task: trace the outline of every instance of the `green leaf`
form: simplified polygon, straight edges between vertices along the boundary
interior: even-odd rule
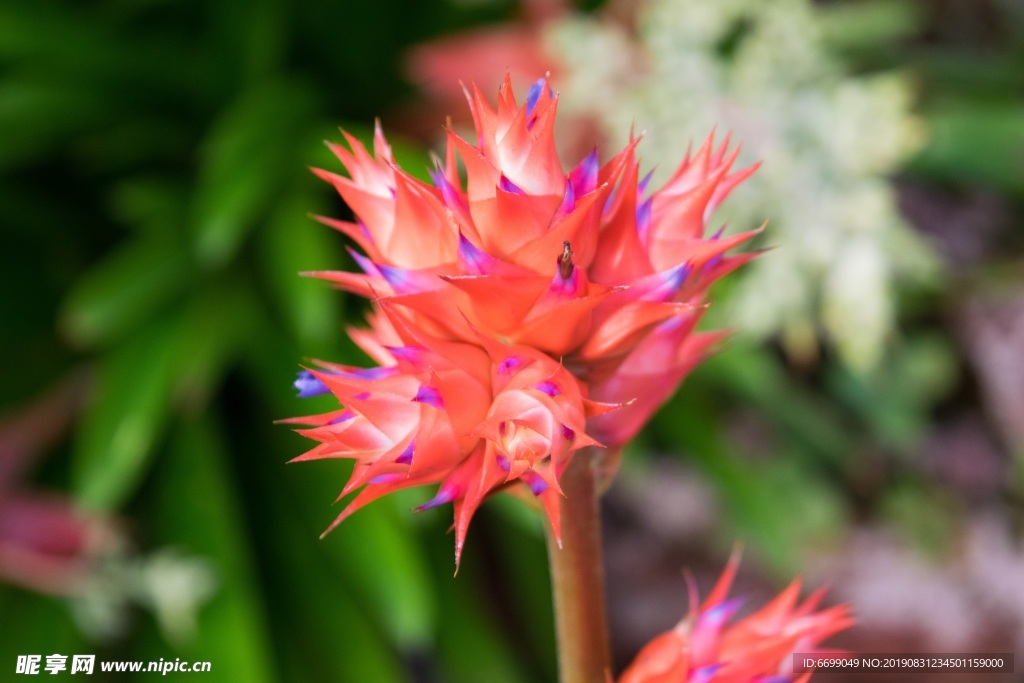
[[[89,347],[110,343],[133,331],[186,286],[189,275],[188,257],[184,249],[161,240],[141,238],[122,245],[84,275],[72,289],[62,307],[59,323],[66,336],[77,345]]]
[[[159,110],[159,102],[168,101],[178,104],[193,97],[199,89],[208,87],[205,76],[210,70],[210,55],[195,34],[132,30],[127,23],[119,24],[97,6],[64,3],[20,2],[9,0],[0,6],[0,58],[13,65],[16,69],[65,90],[89,95],[114,117],[124,111],[126,103],[140,104]],[[75,118],[66,112],[55,111],[57,116],[73,122]]]
[[[801,387],[773,356],[763,350],[735,343],[720,354],[709,359],[695,374],[694,378],[705,377],[746,403],[752,405],[763,415],[780,425],[796,442],[827,462],[839,465],[853,449],[854,439],[838,413],[811,390]],[[688,385],[681,391],[688,395],[693,394],[693,387]]]
[[[816,8],[824,41],[831,46],[848,49],[877,50],[880,44],[905,38],[917,31],[922,22],[923,12],[919,4],[905,0],[869,0],[855,3],[833,4]]]
[[[260,238],[261,265],[274,303],[292,336],[300,341],[304,356],[319,357],[320,353],[330,354],[336,337],[342,334],[339,314],[345,295],[324,281],[298,275],[301,271],[327,270],[340,267],[340,252],[345,240],[341,235],[308,217],[311,212],[322,212],[312,187],[292,193],[276,208]]]
[[[203,411],[219,385],[221,377],[235,359],[242,346],[252,341],[258,303],[252,287],[247,287],[241,280],[234,279],[209,284],[190,301],[182,316],[177,344],[180,351],[175,360],[174,398],[189,412]]]
[[[408,510],[399,511],[393,501],[381,501],[360,511],[347,520],[324,539],[324,551],[334,558],[339,570],[356,593],[368,600],[398,646],[405,651],[424,649],[432,642],[435,626],[436,606],[425,558],[409,521],[412,512]],[[309,500],[319,500],[310,495]]]
[[[170,419],[172,388],[175,380],[176,326],[168,321],[144,329],[106,356],[99,368],[96,395],[84,415],[77,433],[73,459],[72,486],[75,495],[86,508],[98,510],[116,509],[134,490],[144,473],[157,439]]]
[[[522,683],[535,680],[525,674],[518,655],[518,643],[500,630],[493,615],[480,602],[466,598],[465,592],[471,588],[461,576],[458,581],[449,581],[440,585],[443,609],[439,623],[439,636],[438,649],[443,669],[441,679],[455,683]]]
[[[195,636],[180,654],[193,660],[210,661],[219,680],[261,683],[274,681],[271,640],[267,631],[267,618],[254,568],[254,558],[247,542],[250,537],[241,514],[241,502],[230,471],[230,458],[223,438],[213,421],[204,415],[182,422],[171,441],[169,455],[160,465],[156,505],[159,539],[189,555],[194,554],[212,563],[217,575],[218,593],[200,612]]]
[[[69,7],[58,8],[54,3],[9,1],[0,6],[0,58],[10,61],[24,60],[51,66],[57,65],[66,66],[75,62],[93,64],[101,60],[108,67],[112,58],[117,55],[117,42],[93,13],[68,11]]]
[[[95,651],[95,645],[86,641],[75,626],[70,612],[62,600],[52,596],[32,593],[22,589],[0,584],[0,611],[6,625],[17,624],[16,628],[8,626],[4,631],[4,637],[0,639],[0,659],[8,674],[13,674],[17,655],[39,654],[43,656],[43,666],[47,654],[59,653],[68,655]]]
[[[767,460],[746,459],[724,436],[725,430],[707,387],[687,383],[679,394],[654,419],[655,430],[699,468],[714,485],[736,530],[782,575],[799,571],[800,551],[814,543],[826,544],[833,538],[845,514],[841,501],[818,473],[816,465],[825,454],[837,464],[847,456],[840,441],[832,443],[828,439],[847,439],[838,425],[830,424],[829,412],[796,390],[767,356],[733,346],[690,378],[705,382],[710,378],[737,393],[783,427],[777,451],[766,456]]]
[[[178,232],[185,223],[185,215],[181,208],[187,198],[186,186],[175,179],[149,176],[132,177],[114,186],[110,197],[111,213],[120,223],[129,228],[161,239],[166,239]]]
[[[171,318],[155,322],[109,353],[101,364],[96,401],[89,409],[79,433],[75,456],[75,488],[78,496],[86,506],[104,509],[115,508],[131,494],[146,470],[158,437],[168,422],[177,403],[190,412],[202,411],[238,349],[251,340],[256,316],[251,290],[236,281],[211,282]]]
[[[915,482],[896,482],[886,489],[879,505],[881,517],[898,530],[911,546],[931,555],[938,560],[948,556],[952,550],[951,546],[964,516],[963,502],[948,493],[927,488]]]
[[[282,426],[277,428],[281,445],[275,465],[271,466],[278,473],[275,478],[286,490],[297,489],[294,498],[301,511],[302,531],[298,533],[330,563],[332,577],[353,592],[354,600],[388,635],[391,641],[403,652],[415,652],[429,648],[435,631],[437,605],[427,559],[418,536],[413,527],[413,513],[394,500],[385,499],[360,510],[320,542],[317,538],[339,510],[330,506],[351,466],[337,461],[287,465],[285,460],[300,453],[305,444],[297,441]],[[294,375],[291,371],[278,379],[260,363],[254,370],[261,385],[269,382],[270,402],[280,404],[278,415],[317,412],[307,401],[296,402],[288,383]]]
[[[919,334],[908,338],[885,362],[881,370],[871,377],[857,375],[837,366],[829,367],[824,375],[830,391],[845,403],[850,412],[861,417],[881,445],[908,453],[929,429],[931,409],[954,388],[957,377],[956,356],[948,341],[940,335]]]
[[[512,495],[496,495],[488,501],[490,516],[483,518],[485,534],[491,525],[501,533],[500,542],[493,543],[493,550],[499,555],[501,570],[499,580],[516,599],[511,605],[520,624],[529,625],[522,637],[524,650],[527,644],[539,661],[550,665],[550,675],[545,678],[554,679],[557,658],[548,557],[545,543],[543,514],[536,506],[528,504]],[[526,659],[524,651],[520,650],[521,659]]]
[[[800,571],[803,552],[817,544],[828,544],[839,530],[844,516],[839,500],[821,480],[796,466],[792,457],[782,454],[780,463],[753,463],[737,456],[719,436],[710,436],[699,446],[694,440],[696,425],[677,422],[675,429],[662,423],[661,428],[674,435],[674,440],[685,449],[687,461],[695,464],[713,484],[716,492],[721,498],[735,533],[740,535],[739,540],[750,543],[781,576]]]
[[[5,82],[0,83],[0,130],[8,132],[0,137],[0,170],[10,168],[27,160],[46,156],[62,149],[72,135],[93,125],[107,115],[108,107],[95,95],[55,78],[28,78],[17,76],[7,76]]]
[[[167,166],[181,164],[183,155],[194,146],[195,133],[189,126],[189,122],[174,111],[162,110],[156,116],[145,113],[132,117],[124,114],[104,120],[101,125],[85,132],[74,140],[73,152],[76,160],[87,166],[89,171],[98,175],[120,175],[137,172],[140,167]],[[159,219],[159,223],[166,225],[173,222],[175,234],[184,233],[183,226],[188,224],[185,208],[188,204],[188,192],[183,178],[173,180],[175,194],[179,194],[167,214]],[[142,182],[153,181],[149,178],[143,178]]]
[[[269,551],[270,566],[266,568],[273,586],[272,598],[278,603],[275,637],[289,673],[285,680],[326,680],[357,683],[365,681],[396,683],[405,680],[397,656],[357,600],[357,590],[339,578],[336,565],[325,556],[323,544],[316,537],[316,533],[288,508],[297,501],[280,484],[280,476],[271,475],[278,482],[280,495],[271,496],[266,505],[266,528],[261,535],[274,541]],[[364,552],[360,547],[348,547],[348,553],[354,557]]]
[[[437,607],[430,576],[428,560],[413,524],[413,512],[390,496],[358,511],[318,543],[321,552],[333,560],[335,572],[355,593],[402,651],[416,651],[427,648],[433,640]],[[338,493],[339,481],[350,469],[347,462],[326,461],[311,463],[281,464],[281,472],[301,491],[297,496],[301,501],[309,536],[314,539],[340,510],[329,505]]]
[[[1020,68],[1021,50],[977,50],[967,46],[956,48],[947,45],[943,48],[938,46],[914,55],[912,63],[915,69],[921,72],[933,100],[932,109],[937,110],[951,105],[960,108],[969,107],[974,100],[1010,105],[1017,100],[1017,95],[1024,84],[1024,73]]]
[[[221,0],[208,6],[211,17],[212,29],[220,38],[218,47],[222,60],[231,62],[234,77],[242,83],[255,83],[265,78],[280,66],[286,56],[290,5],[276,0]]]
[[[936,107],[925,116],[930,133],[928,145],[910,167],[912,171],[939,180],[973,186],[992,186],[1019,196],[1024,196],[1024,104],[1014,101],[1002,102],[971,101],[965,100]]]
[[[242,95],[214,124],[202,146],[200,175],[194,207],[194,231],[196,252],[201,262],[210,267],[220,267],[233,256],[248,232],[275,201],[287,179],[302,171],[298,155],[303,131],[307,131],[314,100],[307,90],[296,85],[268,83]]]

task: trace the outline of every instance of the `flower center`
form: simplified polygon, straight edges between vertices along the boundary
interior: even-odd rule
[[[503,421],[499,429],[500,435],[499,448],[512,460],[524,460],[532,465],[535,461],[548,454],[550,447],[550,439],[544,436],[532,428],[510,420]]]

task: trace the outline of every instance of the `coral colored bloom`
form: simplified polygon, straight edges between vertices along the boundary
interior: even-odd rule
[[[753,256],[725,254],[755,233],[704,236],[710,213],[753,168],[729,174],[736,154],[710,140],[658,190],[649,192],[634,155],[638,139],[601,166],[596,150],[566,173],[555,151],[554,128],[557,98],[544,79],[534,84],[522,106],[516,103],[507,77],[494,109],[475,88],[467,94],[477,133],[470,142],[449,131],[446,151],[426,184],[398,167],[378,126],[372,153],[346,133],[347,146],[331,145],[348,176],[317,170],[354,210],[355,222],[319,219],[351,237],[365,253],[352,253],[363,273],[311,272],[378,304],[368,329],[352,330],[353,339],[381,366],[370,370],[330,366],[304,372],[296,385],[302,395],[332,392],[344,409],[303,420],[313,427],[303,433],[321,443],[302,459],[325,457],[355,458],[357,466],[343,493],[364,488],[341,516],[390,490],[421,484],[440,484],[438,496],[428,504],[455,503],[458,551],[470,517],[485,496],[506,484],[521,483],[538,495],[557,529],[557,479],[574,452],[584,445],[605,445],[615,450],[632,437],[719,335],[694,332],[709,284]],[[465,183],[459,175],[459,157],[466,170]]]
[[[381,312],[391,319],[400,344],[384,348],[389,362],[377,368],[363,369],[322,363],[322,368],[304,371],[296,383],[303,394],[332,393],[345,408],[290,422],[311,425],[299,432],[320,443],[295,461],[335,458],[355,459],[355,468],[341,495],[362,489],[330,526],[329,531],[354,511],[388,492],[412,486],[439,483],[438,493],[419,510],[453,502],[455,508],[456,558],[460,556],[471,516],[488,494],[508,485],[521,482],[540,500],[557,534],[559,529],[558,480],[576,450],[597,443],[585,434],[586,418],[610,408],[585,399],[582,385],[558,362],[530,347],[508,346],[480,337],[477,345],[443,340],[407,326],[392,313],[390,303],[380,302]]]
[[[792,665],[793,653],[812,653],[820,642],[854,623],[846,604],[815,612],[824,592],[816,591],[802,603],[798,603],[800,581],[795,581],[770,603],[750,616],[730,624],[731,618],[742,605],[741,598],[726,599],[739,560],[734,556],[710,596],[698,608],[694,609],[673,629],[656,637],[642,649],[634,661],[618,679],[618,683],[802,683],[810,679],[810,673],[795,678]],[[691,607],[697,604],[696,592],[691,589]]]

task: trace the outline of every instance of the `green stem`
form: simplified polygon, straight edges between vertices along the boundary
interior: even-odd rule
[[[610,652],[606,616],[598,489],[596,483],[596,454],[591,448],[578,452],[559,481],[565,495],[561,500],[561,549],[548,527],[548,549],[555,613],[560,683],[606,683],[611,670]]]

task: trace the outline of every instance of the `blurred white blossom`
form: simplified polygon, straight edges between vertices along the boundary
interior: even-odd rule
[[[596,119],[606,137],[621,145],[614,132],[634,126],[657,143],[640,145],[646,164],[659,166],[654,179],[665,179],[680,151],[714,128],[742,144],[740,163],[765,162],[757,174],[740,188],[717,218],[743,230],[769,220],[766,244],[780,247],[747,267],[732,298],[731,320],[739,327],[759,335],[779,335],[792,356],[814,357],[820,332],[853,368],[869,369],[879,357],[893,324],[893,285],[899,278],[922,278],[934,272],[932,255],[899,217],[887,176],[922,143],[921,125],[908,112],[911,89],[899,73],[850,77],[822,43],[820,11],[806,0],[717,0],[713,2],[653,0],[643,5],[634,34],[620,23],[577,17],[549,24],[546,43],[560,64],[561,105],[579,117]]]
[[[162,548],[148,555],[137,555],[123,540],[94,558],[93,568],[84,578],[71,599],[72,612],[78,624],[87,635],[100,641],[123,635],[129,623],[133,606],[141,607],[151,612],[161,632],[170,643],[180,647],[195,635],[197,617],[200,610],[213,596],[217,588],[216,572],[210,562],[203,558],[185,555],[171,548]]]

